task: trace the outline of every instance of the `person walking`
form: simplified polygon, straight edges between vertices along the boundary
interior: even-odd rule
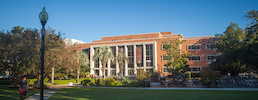
[[[24,100],[27,92],[28,90],[29,84],[27,80],[26,81],[26,76],[23,76],[22,80],[20,82],[19,88],[21,100]]]

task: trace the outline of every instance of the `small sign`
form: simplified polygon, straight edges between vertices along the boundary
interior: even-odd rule
[[[151,60],[146,60],[146,62],[151,62]]]

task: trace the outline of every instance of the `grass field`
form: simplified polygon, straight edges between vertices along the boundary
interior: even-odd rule
[[[257,100],[258,96],[258,91],[207,91],[203,91],[183,90],[149,90],[129,89],[110,89],[90,88],[70,88],[66,89],[61,89],[48,100],[100,100]]]
[[[2,88],[4,87],[0,88],[0,100],[20,100],[19,89],[7,88]],[[41,91],[39,89],[35,90],[31,90],[29,89],[27,93],[26,98],[39,92]]]

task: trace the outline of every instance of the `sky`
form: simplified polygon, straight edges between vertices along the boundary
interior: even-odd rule
[[[245,28],[250,21],[243,17],[246,13],[245,12],[252,10],[258,10],[258,0],[0,0],[0,31],[12,30],[13,27],[18,26],[34,29],[35,28],[39,30],[42,28],[39,18],[39,14],[45,6],[49,17],[46,26],[54,29],[58,32],[64,33],[64,38],[71,38],[81,40],[88,43],[94,40],[99,40],[105,36],[112,36],[159,32],[166,32],[170,31],[174,34],[181,34],[185,37],[213,36],[216,34],[222,34],[230,24],[232,22],[237,23],[241,28]]]

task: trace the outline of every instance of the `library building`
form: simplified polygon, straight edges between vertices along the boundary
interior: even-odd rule
[[[211,48],[213,44],[212,44],[215,40],[214,36],[191,37],[185,38],[180,34],[174,34],[171,32],[157,32],[155,33],[149,33],[137,34],[127,35],[115,36],[101,37],[101,40],[96,40],[91,43],[82,43],[77,45],[80,49],[89,55],[90,63],[90,69],[91,67],[90,74],[93,75],[102,76],[102,66],[101,61],[93,61],[93,57],[95,49],[102,46],[106,46],[110,47],[114,56],[120,53],[124,53],[130,59],[124,63],[124,69],[123,73],[120,72],[120,69],[117,61],[113,63],[108,61],[105,68],[105,76],[110,77],[119,76],[122,74],[126,77],[132,77],[137,75],[137,70],[143,70],[147,72],[158,72],[161,76],[165,75],[166,76],[172,74],[168,72],[168,71],[166,66],[163,65],[167,63],[166,56],[166,52],[163,47],[165,41],[169,41],[174,39],[183,40],[187,40],[179,46],[182,51],[191,53],[194,56],[189,56],[187,63],[190,69],[191,77],[195,77],[200,76],[201,71],[203,67],[207,67],[214,59],[216,55],[216,50]]]

